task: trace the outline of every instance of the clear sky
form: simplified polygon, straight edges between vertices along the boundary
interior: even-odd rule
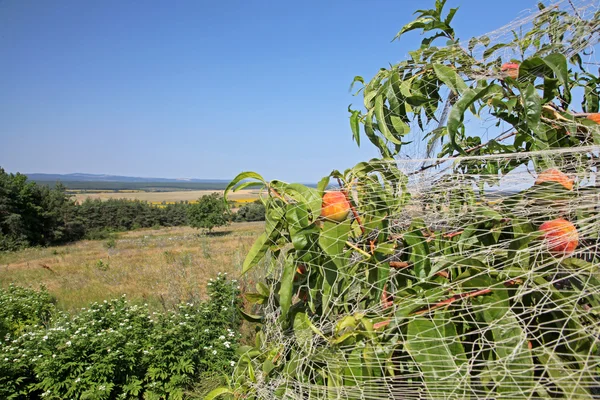
[[[400,42],[390,42],[401,26],[412,19],[414,9],[432,7],[434,0],[381,0],[231,1],[21,0],[0,0],[0,166],[11,172],[88,173],[177,178],[187,177],[228,179],[245,170],[255,170],[270,179],[309,182],[328,174],[333,169],[344,169],[378,154],[365,138],[361,150],[352,142],[347,109],[349,103],[360,104],[362,99],[351,95],[348,89],[355,74],[371,78],[379,68],[400,61],[421,42],[418,34],[404,36]],[[461,6],[453,24],[462,40],[491,31],[513,20],[522,9],[535,7],[536,0],[448,0],[448,7]]]

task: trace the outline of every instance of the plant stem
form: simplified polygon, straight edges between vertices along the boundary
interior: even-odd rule
[[[489,144],[492,140],[495,141],[501,141],[513,136],[518,132],[512,131],[508,130],[510,131],[505,132],[497,137],[479,145],[470,148],[465,150],[467,154],[484,147]],[[449,160],[454,159],[460,156],[460,154],[455,154],[447,158],[442,159],[432,164],[424,166],[417,170],[407,175],[409,176],[415,175],[422,172],[426,170],[437,166]]]
[[[396,269],[401,269],[409,267],[409,266],[408,262],[391,261],[389,264],[390,266]]]
[[[289,202],[274,189],[271,187],[269,187],[269,189],[275,196],[276,197],[282,200],[285,204],[289,204]]]
[[[348,241],[346,241],[346,245],[347,245],[361,254],[369,258],[371,257],[371,254],[361,249],[355,245]]]
[[[459,294],[445,300],[439,302],[428,308],[423,309],[415,312],[411,315],[421,315],[430,311],[432,311],[438,308],[449,305],[458,300],[465,298],[471,298],[491,293],[492,289],[490,287],[485,289],[475,290],[473,291]],[[503,283],[506,286],[510,286],[521,282],[518,280],[510,280]]]
[[[363,235],[365,232],[365,230],[362,224],[360,217],[351,200],[348,192],[345,188],[340,179],[341,178],[337,178],[337,180],[342,192],[345,196],[349,204],[354,217],[357,222],[358,223],[362,233]]]

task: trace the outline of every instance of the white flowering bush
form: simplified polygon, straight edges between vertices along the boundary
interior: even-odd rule
[[[48,323],[51,314],[54,310],[54,299],[43,286],[38,292],[32,289],[20,287],[11,284],[8,288],[0,291],[0,338],[8,334],[18,334],[30,328],[35,328]]]
[[[233,367],[239,338],[238,328],[240,323],[237,312],[239,293],[236,282],[227,279],[225,275],[220,275],[208,286],[209,300],[198,304],[182,304],[174,311],[167,313],[150,312],[146,305],[133,304],[124,297],[91,305],[74,315],[57,311],[48,326],[29,330],[21,334],[7,333],[0,347],[0,398],[13,399],[41,398],[50,399],[79,398],[92,399],[136,398],[153,399],[169,398],[174,399],[182,398],[186,389],[204,374],[230,373]]]

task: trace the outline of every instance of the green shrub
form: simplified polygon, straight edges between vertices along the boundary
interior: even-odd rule
[[[114,238],[115,234],[114,230],[108,229],[95,229],[87,232],[85,236],[85,239],[90,240],[102,240]]]
[[[42,396],[49,399],[78,398],[96,399],[133,398],[159,399],[164,398],[182,398],[185,390],[203,374],[232,372],[239,335],[237,331],[239,321],[236,310],[240,298],[236,282],[227,280],[225,275],[220,275],[208,284],[209,300],[198,304],[182,304],[174,311],[167,313],[150,312],[146,305],[133,304],[123,298],[93,304],[75,315],[56,313],[48,329],[40,328],[15,337],[8,335],[0,349],[0,398],[14,399]]]
[[[114,237],[109,237],[109,238],[105,244],[105,247],[108,249],[112,249],[116,247],[116,241]]]
[[[30,328],[34,328],[48,323],[51,314],[54,310],[54,299],[43,286],[39,291],[31,289],[15,286],[11,284],[7,289],[0,289],[0,337],[4,338],[7,334],[12,335],[17,335]]]
[[[235,217],[235,222],[240,222],[247,221],[245,222],[260,221],[265,221],[265,207],[261,200],[257,200],[252,203],[247,204],[243,206],[236,212]]]

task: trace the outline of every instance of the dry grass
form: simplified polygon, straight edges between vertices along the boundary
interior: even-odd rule
[[[88,198],[105,200],[112,199],[121,199],[140,200],[158,204],[163,202],[170,203],[181,201],[196,201],[202,196],[217,192],[223,195],[223,191],[213,190],[197,190],[193,191],[152,192],[138,191],[130,191],[110,192],[90,191],[86,193],[79,193],[74,196],[77,202],[81,202]],[[237,192],[228,194],[228,199],[243,202],[250,202],[259,198],[259,190],[244,189]]]
[[[255,223],[239,223],[216,229],[214,235],[201,235],[198,230],[186,227],[141,230],[119,234],[111,248],[111,241],[82,241],[70,245],[38,249],[34,248],[12,253],[0,253],[0,286],[6,286],[11,283],[36,287],[43,284],[57,299],[59,308],[70,310],[85,306],[91,302],[112,298],[125,294],[131,299],[145,302],[156,308],[168,308],[181,301],[193,301],[204,298],[207,281],[219,272],[226,272],[234,278],[239,276],[244,258],[252,244],[263,228],[263,222]]]

